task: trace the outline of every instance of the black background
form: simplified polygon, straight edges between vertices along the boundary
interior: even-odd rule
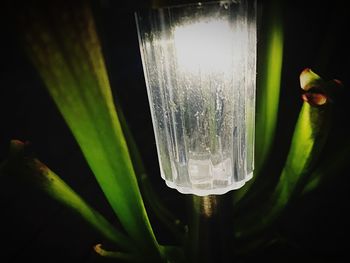
[[[6,158],[10,139],[16,139],[32,142],[32,147],[38,158],[44,162],[90,203],[113,221],[114,216],[106,202],[74,139],[44,87],[38,75],[18,43],[16,33],[11,26],[13,17],[12,11],[4,16],[1,45],[0,74],[0,160]],[[306,67],[310,67],[326,79],[336,78],[342,80],[345,90],[349,88],[349,10],[346,6],[346,1],[287,1],[284,5],[285,38],[284,57],[279,118],[275,145],[273,149],[273,165],[279,166],[283,164],[300,106],[299,74]],[[91,262],[104,261],[95,255],[91,247],[104,240],[78,217],[41,193],[25,185],[16,185],[1,178],[0,187],[0,262],[23,262],[33,260],[37,262]],[[186,220],[186,214],[183,209],[185,197],[173,190],[166,187],[160,178],[156,152],[133,14],[136,9],[147,6],[146,2],[136,1],[129,3],[104,0],[93,2],[94,12],[97,18],[98,32],[101,38],[112,88],[116,98],[124,110],[129,126],[133,133],[155,187],[161,197],[180,217]],[[327,186],[304,198],[285,216],[279,226],[280,230],[290,241],[289,246],[274,246],[253,256],[249,260],[256,261],[260,259],[289,261],[303,259],[304,254],[318,262],[344,262],[348,258],[347,254],[349,234],[349,173],[345,168],[334,176]],[[331,145],[333,139],[346,138],[349,130],[345,128],[349,123],[346,92],[344,98],[340,101],[339,113],[335,118],[336,125],[328,144]],[[168,234],[162,226],[155,224],[156,235],[163,241],[167,240]],[[320,58],[327,49],[332,52],[326,64],[320,65]],[[264,27],[264,15],[259,21],[261,31]],[[322,160],[326,161],[331,152],[326,152]]]

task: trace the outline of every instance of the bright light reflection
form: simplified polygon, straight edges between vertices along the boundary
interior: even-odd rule
[[[205,20],[203,21],[199,21],[194,23],[177,26],[174,31],[174,41],[178,62],[178,66],[184,71],[188,71],[195,74],[199,69],[203,73],[225,72],[230,68],[230,64],[232,60],[232,30],[228,21],[220,20]]]

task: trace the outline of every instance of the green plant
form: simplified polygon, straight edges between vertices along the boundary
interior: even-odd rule
[[[0,164],[2,176],[12,176],[36,186],[61,203],[74,210],[116,246],[116,252],[106,251],[97,243],[95,247],[96,252],[104,256],[111,257],[124,261],[169,262],[186,262],[186,247],[189,237],[187,229],[165,206],[153,190],[142,164],[142,159],[129,131],[119,106],[114,104],[102,53],[93,18],[89,5],[84,1],[66,5],[59,4],[52,6],[47,4],[33,10],[21,18],[19,27],[25,30],[22,35],[25,48],[50,94],[78,143],[88,163],[121,225],[121,229],[109,222],[85,201],[44,164],[26,152],[26,144],[15,140],[11,142],[10,156]],[[293,201],[320,185],[329,175],[344,165],[350,147],[348,143],[328,160],[331,166],[326,169],[316,165],[326,141],[332,115],[333,105],[331,101],[341,85],[336,81],[326,82],[308,68],[301,73],[301,86],[304,91],[304,101],[297,121],[284,168],[278,176],[269,180],[261,179],[264,166],[268,159],[276,128],[280,88],[283,52],[283,28],[278,5],[272,5],[270,18],[262,53],[267,56],[261,59],[258,78],[259,90],[258,99],[257,146],[256,156],[258,173],[249,185],[235,193],[233,200],[238,215],[232,233],[239,244],[236,253],[243,255],[276,239],[275,235],[265,234]],[[144,201],[149,203],[155,216],[176,235],[177,245],[158,244],[144,206]],[[192,205],[193,209],[199,211],[203,199],[194,198]],[[43,13],[43,10],[55,10],[55,12]],[[195,253],[197,248],[193,245],[191,253]],[[193,221],[200,220],[193,215]],[[264,67],[266,61],[270,62]]]

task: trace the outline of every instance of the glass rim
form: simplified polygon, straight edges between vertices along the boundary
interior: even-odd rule
[[[162,5],[158,7],[143,8],[136,11],[134,12],[137,13],[142,12],[146,10],[151,10],[170,9],[183,8],[190,7],[194,7],[200,8],[204,6],[216,5],[217,4],[221,5],[230,4],[228,5],[235,4],[239,4],[243,1],[249,1],[247,0],[218,0],[210,0],[208,1],[200,1],[188,3],[183,3],[167,5]],[[253,0],[255,1],[257,0]]]

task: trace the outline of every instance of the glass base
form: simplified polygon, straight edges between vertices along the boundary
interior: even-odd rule
[[[239,182],[234,182],[231,184],[223,188],[202,189],[201,188],[196,186],[197,185],[192,185],[192,187],[185,187],[176,185],[173,181],[169,181],[163,178],[167,186],[174,189],[183,194],[193,194],[198,196],[217,195],[221,195],[226,193],[232,190],[235,190],[240,188],[248,181],[253,178],[253,172],[247,174],[244,180],[238,181]]]

